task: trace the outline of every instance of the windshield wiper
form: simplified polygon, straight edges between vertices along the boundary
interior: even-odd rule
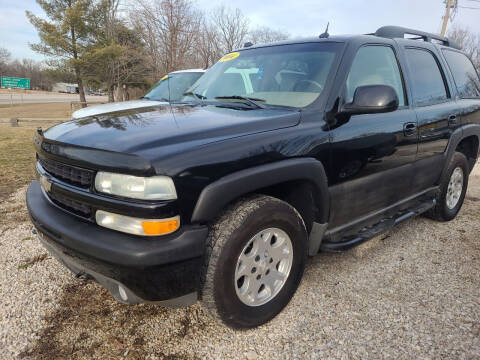
[[[206,98],[206,97],[200,94],[193,92],[190,91],[188,92],[183,93],[184,96],[192,96],[196,98],[201,100],[205,100]]]
[[[238,95],[233,95],[231,96],[221,96],[215,97],[215,99],[220,100],[231,100],[229,99],[238,100],[243,100],[257,107],[258,108],[264,109],[267,107],[263,104],[259,103],[259,101],[264,102],[267,100],[263,99],[262,99],[250,97],[246,97]]]

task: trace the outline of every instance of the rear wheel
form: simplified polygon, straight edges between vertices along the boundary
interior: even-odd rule
[[[266,196],[255,196],[236,203],[226,211],[212,227],[209,235],[208,262],[205,273],[205,281],[202,294],[202,302],[216,318],[233,328],[248,328],[260,325],[274,318],[289,302],[301,280],[307,255],[307,234],[304,223],[298,212],[288,204],[278,199]]]
[[[468,161],[464,154],[459,152],[455,152],[444,176],[441,180],[440,189],[435,207],[430,210],[426,215],[434,220],[443,221],[448,221],[454,219],[462,207],[468,184],[469,166]]]

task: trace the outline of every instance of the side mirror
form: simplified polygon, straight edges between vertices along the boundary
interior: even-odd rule
[[[356,89],[354,95],[352,102],[342,106],[338,113],[348,115],[365,114],[384,113],[398,110],[399,102],[397,94],[393,87],[386,85],[369,85],[367,86],[361,86]]]

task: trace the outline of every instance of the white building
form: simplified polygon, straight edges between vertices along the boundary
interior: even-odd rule
[[[55,83],[52,87],[52,91],[57,92],[66,93],[70,93],[75,94],[79,92],[77,84],[65,83],[64,83],[58,82],[60,83]]]

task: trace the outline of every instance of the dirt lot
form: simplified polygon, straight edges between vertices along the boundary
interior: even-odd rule
[[[2,199],[2,217],[15,213],[0,225],[0,345],[2,359],[257,359],[271,358],[286,359],[316,359],[321,358],[344,359],[480,359],[480,165],[470,177],[469,191],[463,208],[456,220],[449,223],[439,223],[423,218],[413,219],[402,224],[389,234],[373,240],[351,251],[338,254],[321,254],[309,260],[304,279],[292,301],[284,311],[271,322],[255,330],[234,331],[215,323],[199,304],[183,309],[167,309],[152,305],[127,306],[115,302],[106,291],[95,284],[75,280],[72,275],[47,254],[33,234],[24,207],[25,187]],[[14,137],[0,128],[1,156],[10,145],[3,143]],[[2,161],[0,182],[11,181],[16,176],[4,174],[6,163]],[[31,162],[25,141],[19,161]],[[24,185],[30,175],[24,171],[15,187]],[[34,129],[22,129],[28,138]]]

